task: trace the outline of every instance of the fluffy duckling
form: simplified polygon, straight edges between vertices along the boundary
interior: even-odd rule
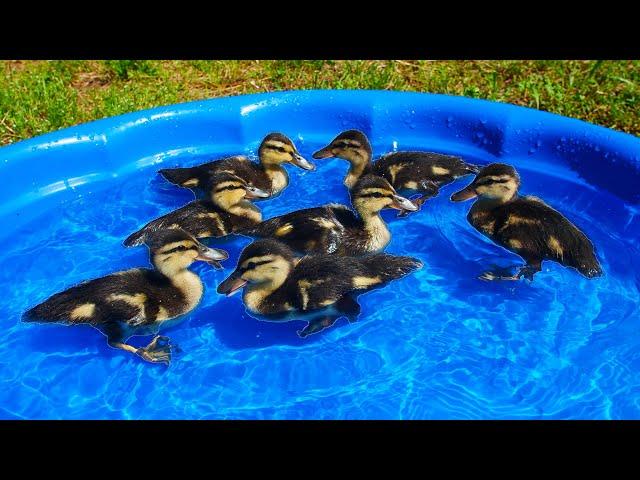
[[[498,244],[522,257],[527,262],[514,276],[502,276],[488,272],[479,277],[488,280],[517,280],[522,277],[532,280],[535,273],[540,272],[542,260],[551,260],[576,269],[587,278],[591,278],[602,275],[602,269],[595,255],[594,247],[585,234],[560,213],[537,198],[532,196],[519,197],[518,190],[521,181],[518,174],[512,166],[499,163],[495,163],[484,167],[470,185],[451,196],[451,200],[458,202],[478,197],[469,212],[467,217],[470,223],[480,232]]]
[[[170,182],[183,187],[192,188],[201,188],[211,174],[217,172],[233,173],[255,187],[269,193],[270,197],[277,195],[288,185],[289,177],[282,164],[290,163],[306,170],[314,170],[315,166],[300,155],[292,141],[282,133],[271,133],[263,139],[258,151],[259,159],[258,163],[251,161],[247,156],[235,156],[217,160],[193,167],[162,169],[158,172]]]
[[[243,301],[250,312],[262,315],[274,315],[292,312],[300,313],[312,311],[318,318],[314,319],[298,334],[303,337],[331,326],[340,316],[353,314],[359,307],[349,293],[371,289],[386,282],[402,277],[421,267],[422,263],[414,258],[381,254],[358,257],[343,257],[324,255],[306,256],[298,260],[287,245],[272,239],[260,239],[245,248],[241,254],[234,272],[218,286],[217,292],[230,296],[244,287]]]
[[[242,178],[230,173],[218,172],[206,180],[206,190],[210,192],[210,200],[199,200],[191,202],[180,208],[148,223],[138,231],[130,235],[124,242],[124,246],[135,246],[144,243],[147,234],[163,229],[180,227],[197,238],[220,237],[258,224],[262,219],[262,215],[259,209],[252,204],[250,200],[268,197],[269,193],[249,185]]]
[[[169,321],[194,309],[199,302],[203,293],[203,285],[198,275],[187,269],[194,262],[200,260],[221,268],[218,262],[229,258],[225,251],[206,247],[180,228],[155,232],[146,239],[154,269],[138,268],[119,272],[79,284],[53,296],[26,312],[23,317],[23,321],[47,323],[54,322],[68,325],[89,324],[104,333],[110,346],[135,354],[150,362],[170,364],[171,356],[171,346],[167,337],[157,335],[146,347],[136,348],[125,342],[131,335],[145,335],[157,333],[159,328],[168,325]]]
[[[351,167],[343,183],[351,189],[362,175],[369,173],[384,177],[397,191],[414,191],[422,194],[414,202],[419,207],[429,198],[438,194],[439,187],[450,183],[462,176],[473,173],[477,173],[478,167],[464,162],[461,158],[431,152],[403,151],[386,154],[372,164],[372,148],[365,134],[357,130],[349,130],[341,133],[328,145],[313,154],[313,158],[318,159],[337,157],[349,161]],[[405,215],[409,212],[401,212],[400,217]]]
[[[298,252],[307,253],[319,253],[355,256],[384,250],[392,237],[380,213],[381,209],[392,208],[400,210],[416,211],[417,207],[409,200],[398,195],[392,186],[384,178],[373,175],[364,175],[354,186],[350,192],[351,199],[355,212],[344,205],[333,204],[291,212],[265,221],[241,233],[251,236],[275,238],[285,243]]]

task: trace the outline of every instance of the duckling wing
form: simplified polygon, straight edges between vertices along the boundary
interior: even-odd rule
[[[168,309],[173,300],[167,297],[166,292],[171,290],[167,280],[156,272],[148,269],[133,269],[84,282],[54,295],[24,314],[24,321],[57,322],[70,324],[89,323],[95,326],[116,321],[127,322],[133,319],[137,326],[143,323],[152,323],[159,310],[159,301],[165,300]],[[164,298],[160,292],[165,293]]]
[[[288,280],[288,289],[296,307],[301,310],[309,310],[326,307],[339,301],[350,292],[368,290],[389,281],[403,276],[420,267],[422,263],[414,258],[380,254],[363,257],[343,257],[322,255],[311,257],[305,257],[298,262],[294,271]]]
[[[374,173],[383,177],[398,189],[423,189],[422,184],[428,185],[431,181],[439,186],[452,182],[458,177],[479,171],[478,167],[467,163],[458,157],[429,152],[406,151],[387,154],[375,162],[373,168]]]
[[[575,268],[588,277],[598,276],[603,272],[596,257],[593,245],[584,233],[559,212],[535,197],[523,197],[510,202],[502,208],[497,209],[494,228],[494,238],[503,246],[517,253],[527,260],[540,260],[547,259],[557,261],[563,265]]]
[[[343,234],[344,228],[337,219],[332,208],[327,206],[299,210],[266,220],[254,227],[241,232],[248,235],[263,238],[269,237],[274,238],[285,243],[295,250],[305,253],[332,253],[338,248]]]
[[[209,174],[222,172],[231,173],[236,175],[255,187],[266,191],[270,191],[272,186],[271,182],[268,177],[261,168],[259,164],[251,160],[245,156],[234,156],[216,162],[208,171]]]
[[[135,246],[143,244],[147,235],[156,231],[169,228],[182,228],[198,238],[219,237],[227,234],[229,229],[228,222],[229,215],[219,209],[211,202],[207,200],[200,200],[191,202],[180,208],[158,218],[148,223],[125,239],[123,243],[126,246]]]
[[[160,174],[171,183],[188,188],[198,188],[204,185],[209,175],[217,171],[226,170],[231,170],[231,166],[238,168],[247,162],[252,163],[247,157],[239,155],[216,160],[191,167],[170,168],[158,170]]]

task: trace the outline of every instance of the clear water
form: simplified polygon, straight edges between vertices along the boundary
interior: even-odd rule
[[[295,336],[301,322],[277,324],[257,321],[245,313],[240,296],[228,298],[215,294],[216,285],[228,274],[247,239],[238,237],[212,242],[231,252],[224,272],[197,265],[207,290],[199,307],[166,332],[182,350],[170,367],[155,366],[108,347],[103,336],[93,328],[20,323],[20,314],[30,306],[75,283],[122,269],[148,265],[147,248],[123,249],[120,241],[141,224],[192,199],[190,192],[167,185],[151,167],[111,183],[108,189],[81,189],[74,200],[55,207],[2,243],[0,313],[0,418],[205,418],[375,419],[588,418],[640,418],[640,346],[638,212],[608,193],[596,191],[565,172],[541,173],[534,165],[520,169],[524,193],[538,195],[565,213],[590,236],[598,248],[606,276],[589,282],[572,270],[547,262],[533,283],[486,283],[475,278],[492,264],[517,265],[519,258],[485,240],[465,222],[469,204],[451,204],[448,195],[468,182],[465,178],[446,188],[420,212],[402,220],[387,212],[393,239],[388,251],[421,257],[426,266],[417,273],[360,297],[362,313],[359,323],[337,322],[334,328],[303,340]],[[291,184],[279,198],[260,203],[266,218],[294,209],[349,199],[341,183],[347,166],[342,160],[324,160],[315,173],[291,168]],[[301,145],[307,155],[320,145]],[[181,162],[188,165],[205,159],[193,157]],[[133,344],[146,344],[147,338],[133,338]]]

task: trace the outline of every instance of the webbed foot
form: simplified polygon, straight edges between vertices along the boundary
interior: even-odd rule
[[[171,359],[172,347],[169,337],[158,335],[145,347],[143,347],[136,350],[136,354],[138,355],[147,361],[153,363],[163,363],[169,366]]]
[[[519,268],[515,274],[507,274],[510,268],[504,268],[496,267],[494,270],[485,272],[478,277],[478,279],[486,281],[493,281],[497,280],[508,281],[516,281],[523,277],[529,281],[533,281],[533,277],[540,269],[540,267],[535,265],[526,265]]]
[[[323,317],[323,318],[309,322],[302,330],[297,331],[298,336],[301,338],[305,338],[310,335],[318,333],[326,329],[331,327],[336,321],[338,317]]]

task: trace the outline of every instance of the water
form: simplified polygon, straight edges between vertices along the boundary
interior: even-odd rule
[[[148,265],[146,248],[123,249],[120,241],[145,222],[191,200],[190,192],[169,185],[153,173],[159,167],[153,164],[134,175],[115,180],[106,190],[78,189],[76,199],[53,208],[2,242],[0,313],[0,418],[248,418],[424,419],[437,418],[475,419],[486,418],[640,418],[639,251],[637,240],[640,228],[636,210],[607,193],[596,191],[565,172],[542,173],[521,167],[523,193],[541,196],[580,226],[596,243],[606,276],[592,281],[556,264],[546,262],[533,283],[485,283],[474,278],[492,265],[518,265],[521,260],[484,239],[467,224],[465,216],[471,203],[453,204],[447,197],[471,179],[461,179],[406,219],[395,219],[395,212],[385,212],[394,238],[387,251],[418,256],[426,264],[421,271],[361,297],[362,314],[358,323],[337,322],[333,328],[302,341],[295,335],[302,322],[280,324],[260,322],[245,314],[240,296],[222,297],[215,293],[216,285],[234,268],[238,253],[250,240],[238,237],[212,242],[232,254],[221,272],[199,263],[194,269],[201,274],[207,291],[199,307],[166,333],[182,348],[170,367],[155,366],[108,347],[103,336],[93,328],[19,323],[22,310],[73,284],[117,270]],[[341,160],[318,160],[316,173],[290,168],[291,184],[279,198],[260,203],[266,218],[292,209],[349,200],[341,182],[348,166]],[[320,145],[301,145],[306,156]],[[146,344],[147,338],[133,338],[135,345]],[[204,159],[190,158],[181,161],[188,165]]]

